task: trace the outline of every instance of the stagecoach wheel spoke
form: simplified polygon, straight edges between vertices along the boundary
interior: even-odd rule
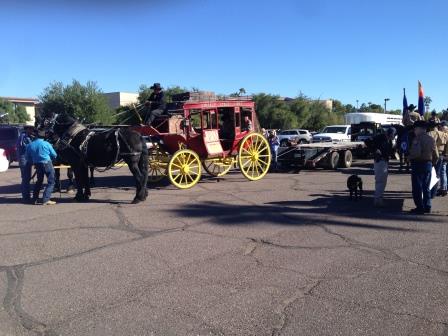
[[[175,153],[168,164],[168,175],[172,184],[174,184],[177,188],[184,189],[190,188],[196,184],[200,179],[201,175],[201,171],[200,160],[196,153],[190,150],[186,149],[181,149]]]
[[[249,155],[253,154],[245,148],[243,148],[241,149]]]
[[[167,166],[166,161],[169,160],[169,153],[165,151],[157,144],[155,144],[149,154],[148,163],[148,183],[156,183],[162,180],[167,174]]]
[[[262,141],[258,141],[257,151],[261,151],[263,146],[263,142]]]
[[[190,173],[187,173],[187,176],[190,178],[191,182],[194,181],[194,177],[192,177]]]
[[[242,174],[249,180],[258,180],[264,177],[268,170],[271,160],[271,156],[269,144],[262,134],[256,133],[252,133],[243,138],[240,144],[238,159]]]
[[[250,164],[251,162],[250,158],[247,158],[247,162],[246,160],[241,166],[243,168],[245,168],[249,162]]]

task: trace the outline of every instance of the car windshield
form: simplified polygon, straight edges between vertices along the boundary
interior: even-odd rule
[[[332,126],[331,127],[327,127],[321,132],[324,133],[330,133],[345,134],[346,130],[346,127],[342,127]]]
[[[282,135],[296,135],[297,133],[296,131],[292,131],[288,130],[289,131],[283,131],[279,134]]]
[[[17,131],[14,129],[9,128],[5,129],[0,129],[0,141],[9,140],[16,140],[17,138]]]

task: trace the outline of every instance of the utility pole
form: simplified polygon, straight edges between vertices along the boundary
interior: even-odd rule
[[[391,100],[389,99],[391,98],[385,98],[384,101],[384,113],[387,113],[387,101]]]

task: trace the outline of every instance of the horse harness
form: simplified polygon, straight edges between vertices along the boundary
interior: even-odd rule
[[[137,152],[130,152],[131,149],[130,145],[128,143],[120,133],[120,129],[115,129],[114,132],[116,143],[117,148],[115,158],[111,163],[111,164],[103,169],[98,169],[92,165],[88,164],[87,160],[88,154],[88,146],[90,138],[96,133],[93,131],[89,131],[82,143],[76,148],[70,144],[76,136],[82,131],[87,129],[86,127],[76,121],[66,132],[59,138],[57,142],[61,142],[65,146],[73,149],[76,154],[79,155],[80,159],[84,162],[90,167],[92,167],[99,172],[103,172],[112,168],[118,161],[119,156],[135,156],[141,154]],[[129,151],[128,153],[120,153],[121,145],[120,147],[119,137],[124,143]]]

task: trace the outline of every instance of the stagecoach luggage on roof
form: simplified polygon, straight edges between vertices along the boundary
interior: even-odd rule
[[[210,91],[198,91],[196,92],[183,92],[185,93],[176,94],[172,96],[172,100],[176,102],[197,102],[214,101],[218,100],[215,93]]]

